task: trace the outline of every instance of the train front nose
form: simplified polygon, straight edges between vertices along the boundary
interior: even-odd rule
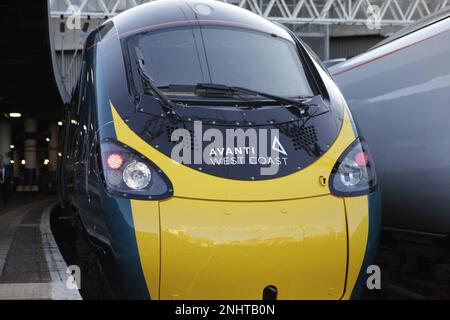
[[[277,299],[334,299],[349,298],[360,271],[366,248],[368,224],[368,207],[367,196],[349,198],[332,195],[328,184],[319,179],[325,177],[329,180],[336,162],[349,147],[357,139],[347,117],[336,140],[323,155],[302,170],[298,170],[299,157],[292,157],[294,173],[258,181],[246,180],[236,174],[234,179],[224,175],[239,167],[225,167],[219,175],[208,174],[203,170],[176,162],[132,132],[120,117],[114,116],[114,122],[118,140],[123,141],[155,163],[173,184],[173,195],[159,200],[131,200],[132,213],[140,261],[151,299],[263,299],[266,288],[272,288]],[[285,147],[292,145],[292,141],[286,138],[280,142]],[[243,170],[239,170],[243,174],[249,174]]]
[[[252,202],[224,202],[181,199],[172,199],[160,203],[161,261],[160,299],[261,299],[265,288],[272,286],[276,288],[277,299],[339,299],[343,294],[346,270],[347,253],[345,211],[343,201],[330,195],[308,199],[284,201]]]

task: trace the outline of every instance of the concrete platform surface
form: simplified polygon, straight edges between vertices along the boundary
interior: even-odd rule
[[[65,300],[70,299],[82,299],[77,289],[70,289],[65,285],[70,276],[67,272],[67,265],[62,256],[53,237],[50,227],[50,211],[56,204],[56,200],[51,197],[43,197],[26,204],[18,205],[6,211],[0,212],[0,299],[30,299],[34,300],[47,299]]]

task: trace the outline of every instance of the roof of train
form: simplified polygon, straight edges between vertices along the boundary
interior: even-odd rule
[[[416,22],[402,29],[388,37],[371,48],[372,49],[376,48],[391,42],[428,26],[435,23],[447,18],[450,17],[450,6],[448,6],[443,9]]]
[[[360,54],[340,63],[334,65],[329,68],[330,73],[335,77],[344,74],[350,74],[349,71],[353,71],[358,72],[359,68],[373,62],[378,61],[394,54],[400,54],[406,49],[411,48],[419,44],[427,45],[428,41],[444,33],[450,32],[450,6],[434,15],[419,21],[415,24],[402,30],[381,42],[367,51]]]
[[[285,38],[290,38],[288,33],[284,29],[265,19],[249,11],[230,4],[212,0],[160,0],[147,3],[121,13],[112,19],[120,36],[124,36],[156,29],[181,25],[215,24],[245,27],[269,33],[272,33]]]

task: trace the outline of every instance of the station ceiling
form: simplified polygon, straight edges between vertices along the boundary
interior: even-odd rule
[[[0,113],[5,114],[12,112],[20,112],[24,118],[29,117],[52,120],[61,118],[63,107],[62,101],[54,79],[52,66],[48,27],[48,9],[46,0],[1,0],[0,5]]]

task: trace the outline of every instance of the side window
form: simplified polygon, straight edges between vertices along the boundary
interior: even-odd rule
[[[84,102],[86,98],[86,90],[89,78],[87,62],[87,58],[85,55],[82,65],[82,69],[80,77],[80,89],[79,96],[77,100],[77,115],[80,116],[82,105]]]
[[[82,162],[84,140],[85,136],[85,132],[87,129],[87,120],[89,109],[89,90],[91,79],[89,64],[89,60],[88,58],[90,54],[89,53],[85,55],[85,59],[83,63],[83,71],[81,75],[80,86],[80,96],[79,96],[77,109],[75,122],[76,121],[75,125],[76,127],[74,131],[75,136],[73,137],[75,142],[75,146],[74,155],[77,162]]]
[[[96,49],[92,49],[87,56],[86,67],[86,82],[84,87],[83,98],[81,105],[82,107],[80,111],[80,127],[81,133],[82,145],[80,149],[80,157],[85,163],[89,163],[89,158],[90,148],[92,141],[92,112],[94,111],[96,103],[96,92],[95,88],[96,74],[96,63],[94,58],[96,53]]]
[[[96,98],[95,96],[96,92],[94,84],[96,76],[95,71],[95,56],[98,50],[92,45],[99,40],[99,32],[95,32],[90,34],[86,42],[85,46],[82,69],[80,80],[79,96],[77,110],[77,121],[74,138],[75,144],[75,161],[79,163],[88,161],[90,146],[91,111],[95,105]]]
[[[70,105],[70,112],[67,112],[65,120],[65,127],[68,132],[64,135],[67,139],[66,141],[67,145],[64,151],[67,153],[63,156],[67,159],[74,157],[75,148],[74,150],[75,146],[74,136],[76,129],[76,124],[75,124],[78,119],[77,115],[78,109],[78,104],[80,92],[80,85],[83,68],[82,68],[78,82],[72,94],[72,97]]]

